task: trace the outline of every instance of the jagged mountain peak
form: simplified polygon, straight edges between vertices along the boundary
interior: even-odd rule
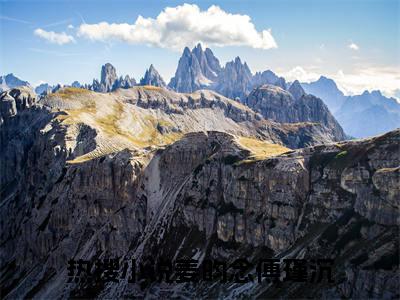
[[[299,100],[302,96],[306,94],[299,81],[297,80],[295,80],[290,86],[288,90],[291,93],[294,98],[294,99]]]
[[[196,53],[200,53],[203,52],[202,46],[201,43],[199,43],[193,48],[192,52]]]
[[[161,87],[166,87],[166,86],[165,82],[161,76],[152,64],[151,64],[148,70],[147,69],[144,76],[140,81],[140,85],[149,85]]]
[[[116,68],[110,63],[107,63],[102,66],[101,71],[100,78],[100,82],[94,78],[92,85],[88,88],[98,92],[110,92],[115,90],[119,88],[130,88],[136,84],[135,78],[130,78],[127,74],[125,77],[121,76],[117,76]]]
[[[200,43],[191,50],[186,46],[179,60],[175,75],[171,80],[168,86],[178,92],[192,92],[202,88],[208,87],[216,81],[221,69],[218,59],[214,55],[211,50],[206,50],[204,52]]]
[[[329,86],[337,88],[337,84],[336,83],[333,79],[326,77],[322,75],[321,75],[317,81],[318,82],[325,85],[331,85]]]

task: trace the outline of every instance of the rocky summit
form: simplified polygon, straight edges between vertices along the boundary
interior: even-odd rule
[[[115,90],[119,88],[130,88],[136,84],[135,78],[130,78],[127,74],[124,78],[121,76],[118,78],[115,67],[111,63],[107,63],[101,67],[101,77],[100,82],[94,78],[92,85],[87,88],[97,92],[110,92]]]
[[[151,64],[148,70],[146,70],[146,72],[144,76],[140,81],[140,85],[148,85],[165,88],[167,87],[166,84],[163,79],[153,65]]]
[[[313,119],[315,115],[306,103],[319,100],[302,95],[300,99],[277,87],[264,86],[252,94],[250,107],[211,91],[202,90],[186,94],[146,85],[104,93],[69,87],[39,98],[27,87],[7,91],[0,94],[1,224],[0,278],[2,299],[29,298],[47,299],[70,298],[245,298],[398,298],[399,275],[399,155],[400,131],[396,130],[370,139],[341,141],[327,114],[319,116],[320,124]],[[157,281],[151,277],[135,282],[122,275],[118,282],[71,280],[69,262],[83,260],[92,261],[119,257],[118,274],[131,274],[137,266],[146,264],[149,256],[155,260],[189,258],[195,259],[199,266],[210,260],[223,261],[230,265],[237,259],[246,258],[252,265],[243,272],[247,281],[240,283],[220,283],[217,278],[197,284],[177,282],[174,274],[170,283]],[[273,282],[268,280],[257,282],[256,264],[261,259],[305,259],[331,259],[331,279],[313,283],[292,281]],[[278,99],[290,108],[296,120],[273,110]],[[270,93],[277,94],[272,103]],[[133,259],[135,264],[122,264]],[[273,122],[274,119],[290,123]]]
[[[218,60],[208,47],[204,52],[200,43],[192,51],[187,47],[185,48],[181,57],[179,60],[175,75],[171,80],[168,86],[172,89],[179,92],[193,92],[202,88],[211,86],[217,78],[221,68]]]
[[[180,92],[192,92],[201,89],[208,89],[213,90],[229,98],[238,100],[243,102],[253,89],[264,84],[274,85],[286,90],[288,87],[285,79],[276,75],[276,74],[269,70],[262,72],[258,72],[253,75],[248,65],[238,57],[231,61],[226,63],[224,67],[220,67],[220,62],[209,48],[203,50],[201,44],[199,44],[191,50],[187,46],[184,50],[179,62],[175,75],[171,80],[168,86],[173,90]]]

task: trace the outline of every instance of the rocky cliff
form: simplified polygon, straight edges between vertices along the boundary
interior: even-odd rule
[[[322,124],[331,131],[338,140],[346,139],[342,128],[336,120],[331,114],[329,110],[322,100],[312,95],[306,94],[296,80],[291,86],[288,92],[276,86],[270,85],[264,85],[254,89],[246,99],[245,104],[257,112],[261,113],[265,118],[273,121],[290,123],[305,122],[316,122]]]
[[[209,91],[203,91],[193,94],[180,94],[154,87],[149,88],[137,87],[106,94],[71,88],[62,89],[37,101],[31,92],[17,89],[0,95],[1,127],[1,190],[0,281],[4,299],[90,297],[106,298],[157,297],[211,297],[232,298],[253,297],[378,298],[398,298],[399,262],[399,155],[400,132],[396,131],[368,140],[334,143],[319,145],[309,130],[317,136],[322,129],[316,125],[286,125],[271,123],[241,104]],[[100,283],[93,286],[83,281],[68,282],[67,262],[71,259],[134,258],[140,264],[149,255],[156,259],[196,258],[200,263],[207,259],[217,259],[231,263],[237,258],[246,258],[253,262],[261,258],[332,258],[334,262],[334,283],[323,282],[313,285],[299,282],[226,284],[213,282],[197,284],[160,283],[149,280],[131,284],[125,277],[117,283]],[[290,144],[300,146],[307,144],[312,147],[295,150],[284,148]],[[273,139],[281,144],[271,144]],[[202,121],[208,121],[207,128]]]

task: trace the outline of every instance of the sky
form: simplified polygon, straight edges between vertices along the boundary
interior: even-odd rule
[[[253,73],[269,69],[291,81],[295,79],[306,82],[316,80],[321,75],[334,79],[345,94],[356,94],[366,90],[381,89],[386,95],[400,97],[400,0],[327,0],[323,1],[309,0],[248,0],[194,1],[110,1],[96,0],[76,1],[0,0],[0,75],[12,73],[35,86],[43,82],[69,84],[76,80],[82,83],[91,83],[94,78],[99,78],[101,66],[109,61],[116,67],[118,75],[131,75],[138,81],[152,63],[167,82],[174,74],[184,46],[192,47],[199,42],[211,49],[223,65],[238,56],[248,64]]]

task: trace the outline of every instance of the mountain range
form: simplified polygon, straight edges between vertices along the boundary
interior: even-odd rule
[[[180,59],[174,76],[167,85],[153,65],[151,65],[139,82],[140,85],[150,85],[169,89],[179,92],[190,93],[202,89],[207,89],[215,91],[226,97],[240,101],[247,105],[254,102],[247,100],[252,91],[264,85],[271,85],[276,86],[292,95],[293,99],[299,100],[303,94],[308,98],[313,95],[321,99],[326,106],[318,106],[323,110],[328,109],[343,128],[345,133],[356,138],[372,136],[400,127],[400,104],[393,98],[384,97],[379,91],[370,92],[366,91],[362,95],[345,96],[333,80],[322,76],[314,82],[300,84],[303,89],[298,88],[298,80],[295,85],[286,82],[284,78],[280,77],[270,70],[258,72],[253,75],[248,65],[238,57],[222,66],[209,47],[204,50],[199,44],[191,50],[185,47]],[[110,92],[120,88],[130,88],[138,84],[135,79],[128,76],[118,76],[115,67],[109,63],[102,66],[99,80],[94,79],[92,84],[82,84],[75,82],[69,86],[86,88],[98,92]],[[0,77],[0,85],[2,90],[19,86],[29,86],[28,82],[20,80],[12,74]],[[35,90],[37,94],[56,92],[62,85],[50,86],[46,84],[40,84]],[[318,117],[309,118],[306,111],[302,119],[298,117],[288,118],[291,122],[295,120],[306,121],[319,121]],[[300,103],[304,104],[300,101],[295,106],[301,107]]]
[[[400,127],[400,104],[396,99],[386,97],[379,91],[365,91],[360,95],[346,96],[340,91],[335,82],[331,79],[321,76],[317,81],[309,83],[302,83],[302,86],[306,92],[315,95],[323,100],[342,126],[346,133],[354,137],[366,137],[381,134],[389,130]]]
[[[0,78],[5,91],[0,93],[0,221],[0,282],[2,299],[34,298],[43,299],[74,298],[225,298],[317,298],[391,299],[399,297],[399,226],[400,190],[398,186],[400,129],[388,131],[397,125],[398,103],[377,92],[342,98],[334,82],[325,78],[314,84],[302,84],[296,80],[291,83],[269,71],[252,74],[247,64],[238,57],[221,67],[211,50],[197,46],[191,52],[187,47],[168,86],[152,64],[138,84],[131,76],[119,76],[114,66],[108,63],[101,67],[100,78],[91,84],[43,85],[36,87],[37,94],[29,84],[10,75]],[[149,258],[154,261],[184,259],[196,260],[199,270],[209,261],[225,262],[229,267],[246,258],[251,265],[245,272],[246,277],[257,276],[259,259],[308,259],[310,264],[321,259],[329,259],[332,278],[317,283],[271,280],[221,283],[217,277],[199,284],[179,282],[177,273],[172,273],[171,282],[160,282],[151,276],[133,282],[128,276],[149,263]],[[71,279],[70,261],[105,261],[117,257],[118,282],[108,282],[101,276],[93,282],[80,278]],[[359,132],[373,134],[375,127],[383,128],[379,116],[386,116],[385,134],[361,140],[349,140],[348,135]],[[317,95],[319,86],[325,86],[327,102]],[[342,101],[335,112],[337,119],[329,110],[336,100]],[[355,119],[361,127],[351,127]],[[343,130],[340,121],[351,129]]]

